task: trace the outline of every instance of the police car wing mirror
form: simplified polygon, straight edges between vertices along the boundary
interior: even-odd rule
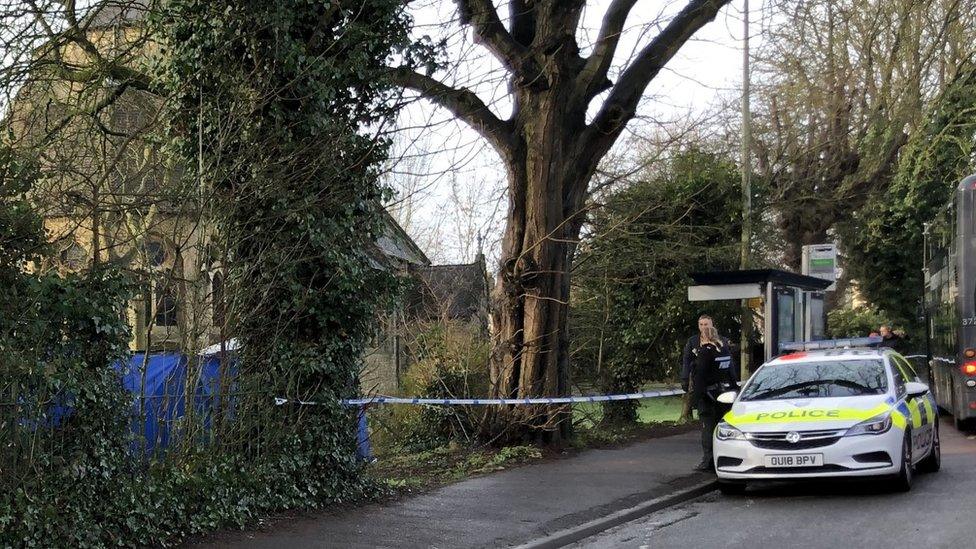
[[[907,382],[905,385],[907,396],[911,398],[923,396],[929,392],[929,388],[926,384],[918,382]]]
[[[722,393],[716,398],[717,402],[725,404],[732,404],[737,396],[737,391],[728,391],[723,393]]]

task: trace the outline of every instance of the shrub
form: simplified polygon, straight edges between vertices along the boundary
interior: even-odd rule
[[[829,338],[862,337],[866,337],[872,332],[877,332],[880,325],[886,322],[884,313],[872,308],[865,307],[855,308],[846,307],[832,310],[827,314],[827,334]]]
[[[489,343],[479,327],[460,321],[417,324],[409,340],[408,349],[412,362],[405,376],[403,387],[405,394],[427,398],[474,398],[487,395],[489,379],[488,365]],[[397,427],[392,443],[405,449],[416,450],[428,449],[456,440],[470,440],[479,428],[484,411],[478,407],[440,406],[407,406],[393,409],[391,423]]]

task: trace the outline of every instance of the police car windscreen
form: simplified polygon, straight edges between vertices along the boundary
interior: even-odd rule
[[[887,390],[887,378],[882,360],[848,360],[842,361],[808,362],[784,363],[769,365],[759,370],[744,390],[740,400],[754,400],[858,396],[884,394]]]

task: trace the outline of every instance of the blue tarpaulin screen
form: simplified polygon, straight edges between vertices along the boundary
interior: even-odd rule
[[[174,421],[185,414],[185,401],[184,396],[187,361],[185,355],[178,353],[158,353],[154,354],[134,353],[127,362],[119,365],[124,388],[134,396],[131,409],[132,431],[136,435],[134,445],[139,446],[144,439],[146,453],[152,454],[157,447],[165,448],[169,443]]]
[[[130,428],[133,435],[132,450],[150,455],[163,450],[179,438],[182,418],[186,415],[186,392],[188,371],[199,378],[190,381],[194,388],[193,411],[206,433],[209,429],[221,395],[221,372],[219,355],[201,355],[191,369],[187,355],[176,352],[138,353],[131,354],[128,360],[114,365],[121,377],[123,388],[131,395]],[[372,456],[367,430],[365,409],[361,407],[357,411],[357,454],[360,459],[370,460]],[[228,396],[221,404],[227,417],[233,417],[235,404],[232,396],[237,368],[236,355],[232,355],[225,372],[224,383],[229,387]],[[51,414],[57,419],[50,422],[52,426],[59,424],[62,417],[72,414],[70,403],[57,405]]]
[[[116,365],[122,376],[123,387],[133,396],[131,414],[132,419],[131,428],[134,435],[134,450],[144,446],[145,453],[150,454],[171,444],[178,435],[179,421],[186,414],[186,401],[187,373],[190,369],[196,376],[197,368],[188,369],[188,358],[183,354],[174,352],[150,353],[134,353],[127,362]],[[209,428],[212,414],[219,395],[220,379],[220,359],[215,356],[200,357],[198,380],[191,380],[194,392],[195,413],[202,415],[204,428]],[[232,378],[235,372],[235,361],[232,360],[228,369],[228,377]],[[227,412],[232,414],[232,399],[228,399],[226,405],[231,408]]]

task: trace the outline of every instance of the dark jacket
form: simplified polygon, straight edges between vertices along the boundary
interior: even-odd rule
[[[691,402],[694,407],[699,407],[703,399],[714,400],[718,395],[727,390],[737,390],[737,379],[732,373],[732,357],[726,344],[719,348],[710,343],[699,347],[699,351],[696,357],[693,367],[693,378],[691,398]]]
[[[892,333],[888,338],[882,338],[882,340],[879,344],[879,347],[887,347],[892,349],[900,353],[905,353],[905,339],[896,335]]]
[[[692,366],[700,348],[700,335],[696,334],[688,339],[684,347],[682,357],[682,367],[680,375],[680,379],[683,386],[687,385],[689,379],[691,378]],[[733,352],[730,343],[728,339],[720,336],[723,343],[723,348],[730,352],[732,357],[731,370],[736,379],[738,379],[739,372],[738,353]]]

